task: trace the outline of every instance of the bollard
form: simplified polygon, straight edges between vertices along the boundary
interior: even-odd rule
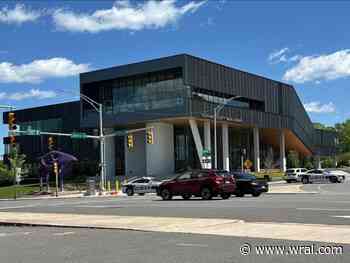
[[[111,184],[109,180],[107,183],[107,188],[108,192],[111,192]]]
[[[119,191],[119,182],[117,179],[115,182],[115,192],[118,193]]]

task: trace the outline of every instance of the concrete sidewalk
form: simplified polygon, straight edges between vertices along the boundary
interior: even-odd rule
[[[322,242],[344,244],[350,244],[350,229],[349,225],[331,225],[311,224],[289,223],[259,222],[246,222],[241,220],[229,219],[186,218],[162,217],[126,216],[100,215],[57,214],[51,213],[32,213],[0,212],[0,224],[15,225],[28,225],[45,226],[68,227],[91,228],[128,230],[142,231],[200,234],[226,236],[279,239]]]
[[[265,194],[316,194],[320,192],[314,191],[306,191],[302,189],[303,185],[297,184],[270,184],[269,187],[269,192]]]

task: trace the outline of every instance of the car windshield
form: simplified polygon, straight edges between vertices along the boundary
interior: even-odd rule
[[[290,169],[286,170],[286,173],[294,173],[296,171],[293,169]]]

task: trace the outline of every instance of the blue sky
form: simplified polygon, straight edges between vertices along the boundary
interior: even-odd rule
[[[170,1],[161,2],[111,1],[39,1],[10,2],[0,1],[0,104],[9,104],[22,108],[51,104],[77,99],[70,94],[61,92],[61,90],[78,91],[79,84],[78,77],[79,72],[145,60],[180,53],[188,53],[294,85],[312,120],[330,125],[350,118],[348,99],[350,79],[350,44],[349,22],[350,2],[311,2],[245,1]],[[0,138],[6,134],[7,127],[0,125]],[[4,151],[0,143],[0,154]]]

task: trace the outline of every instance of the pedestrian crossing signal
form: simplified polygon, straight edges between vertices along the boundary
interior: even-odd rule
[[[48,146],[49,150],[53,150],[54,145],[54,141],[53,137],[49,137],[48,140]]]
[[[127,135],[127,143],[128,149],[132,149],[134,146],[134,136],[132,134],[128,134],[130,135]]]
[[[153,144],[154,142],[154,138],[153,129],[150,129],[146,131],[146,139],[148,144]]]

